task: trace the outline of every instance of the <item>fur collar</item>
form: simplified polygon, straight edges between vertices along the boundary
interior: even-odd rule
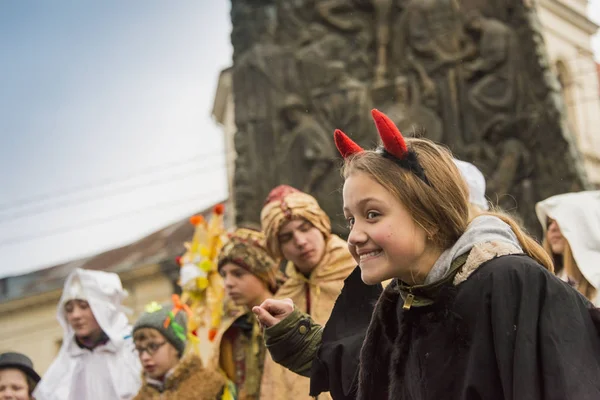
[[[463,268],[454,276],[453,284],[457,286],[464,282],[483,264],[491,259],[505,255],[522,253],[521,249],[507,242],[489,242],[485,243],[476,244],[471,250]]]
[[[145,375],[143,377],[143,384],[135,400],[159,400],[175,399],[182,400],[215,400],[222,391],[225,384],[225,379],[222,374],[214,370],[204,368],[201,360],[197,355],[190,353],[182,358],[173,371],[165,380],[162,390],[151,384]]]

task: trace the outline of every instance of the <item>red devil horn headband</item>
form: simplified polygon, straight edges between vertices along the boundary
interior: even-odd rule
[[[396,162],[399,166],[412,172],[419,178],[428,185],[430,185],[424,170],[420,164],[414,151],[409,150],[403,137],[400,131],[392,121],[384,114],[374,108],[371,113],[384,147],[380,148],[376,151],[383,156]],[[360,153],[364,150],[340,130],[336,129],[334,133],[335,144],[342,157],[346,158],[354,154]]]
[[[371,113],[384,147],[387,152],[399,159],[403,159],[407,157],[408,151],[405,141],[401,133],[394,123],[384,114],[377,109],[373,109]]]
[[[343,158],[347,158],[351,155],[362,152],[364,150],[360,146],[350,139],[345,133],[338,129],[334,130],[334,140],[337,148]]]

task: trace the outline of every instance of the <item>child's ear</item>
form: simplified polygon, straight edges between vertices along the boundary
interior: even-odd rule
[[[169,348],[169,350],[172,354],[176,354],[178,359],[181,358],[183,354],[174,346],[169,342],[167,340],[166,346],[170,347]]]
[[[174,346],[169,342],[167,341],[168,342],[164,345],[168,348],[169,358],[174,359],[170,357],[172,357],[176,358],[176,362],[173,366],[180,361],[184,354],[181,352]]]

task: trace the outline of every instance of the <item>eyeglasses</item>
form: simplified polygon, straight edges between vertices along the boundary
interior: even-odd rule
[[[166,341],[161,342],[163,343],[149,343],[146,347],[142,347],[136,346],[136,350],[140,356],[145,352],[146,352],[150,355],[154,355],[165,343],[166,345]]]

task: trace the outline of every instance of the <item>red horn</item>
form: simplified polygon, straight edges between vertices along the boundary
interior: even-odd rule
[[[362,152],[364,150],[360,146],[350,139],[345,133],[338,129],[334,130],[334,140],[337,148],[343,158],[347,158],[351,155]]]
[[[408,150],[405,141],[401,133],[394,123],[384,114],[377,109],[373,109],[371,112],[378,131],[386,151],[399,159],[403,159],[407,156]]]

